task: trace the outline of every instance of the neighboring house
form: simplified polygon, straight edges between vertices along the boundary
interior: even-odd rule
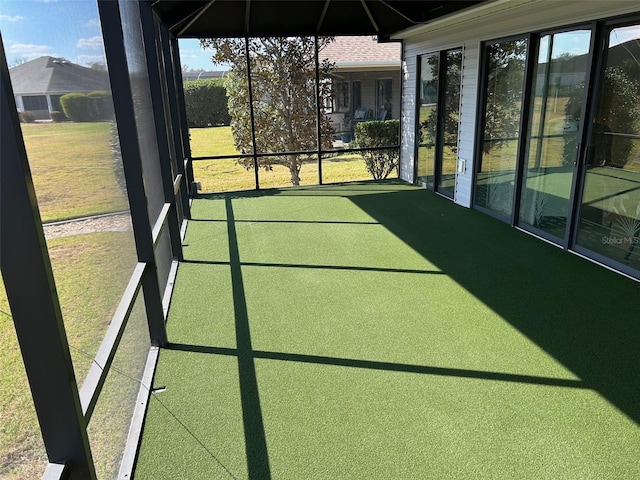
[[[60,103],[60,96],[74,92],[86,93],[98,90],[111,90],[107,72],[81,66],[62,58],[43,56],[9,69],[18,111],[31,111],[38,120],[50,119],[50,113],[54,111],[62,111]]]
[[[327,105],[325,111],[338,132],[352,130],[353,124],[348,118],[358,118],[357,111],[362,119],[399,119],[401,104],[401,43],[378,43],[376,37],[368,36],[339,36],[320,51],[320,59],[327,59],[335,64],[332,80],[335,94],[331,105]]]

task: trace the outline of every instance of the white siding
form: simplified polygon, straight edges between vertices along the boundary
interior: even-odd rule
[[[475,136],[478,80],[478,66],[479,44],[476,42],[472,44],[465,45],[463,59],[462,81],[458,149],[458,161],[464,160],[466,167],[464,172],[458,171],[456,175],[456,183],[454,201],[459,204],[467,207],[471,206],[471,197],[473,177],[474,140]]]
[[[459,145],[458,158],[466,160],[466,171],[457,175],[456,181],[455,202],[465,206],[471,206],[474,154],[474,141],[476,133],[476,114],[478,99],[479,46],[481,42],[517,34],[521,34],[640,11],[640,5],[637,1],[621,0],[595,1],[575,0],[498,0],[427,25],[410,29],[394,37],[404,40],[404,84],[402,102],[401,179],[414,182],[416,94],[417,55],[463,46],[464,50],[461,99]]]
[[[415,150],[414,146],[415,136],[416,90],[416,56],[413,55],[406,58],[402,66],[403,81],[402,102],[401,134],[400,157],[400,178],[409,182],[414,182],[414,160]]]

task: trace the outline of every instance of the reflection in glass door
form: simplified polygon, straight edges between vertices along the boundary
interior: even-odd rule
[[[453,198],[455,189],[455,182],[457,159],[461,83],[462,59],[462,50],[446,51],[443,57],[445,62],[443,82],[442,112],[441,133],[440,138],[441,144],[438,148],[437,175],[437,191]]]
[[[590,139],[585,160],[585,171],[576,242],[578,247],[583,247],[607,260],[618,262],[640,271],[640,42],[640,24],[610,29],[607,41],[607,47],[600,77],[597,107],[592,120]]]
[[[538,59],[534,69],[529,128],[522,183],[521,206],[519,213],[519,223],[533,227],[541,234],[559,239],[565,239],[574,170],[577,165],[578,141],[591,36],[591,30],[575,30],[556,34],[545,35],[540,38]]]
[[[462,64],[462,49],[456,49],[420,56],[420,80],[418,88],[419,104],[417,132],[418,143],[417,148],[417,172],[418,180],[429,188],[449,197],[454,198],[457,156]]]
[[[419,102],[418,123],[417,173],[417,179],[430,188],[434,188],[434,181],[436,150],[436,130],[438,113],[437,109],[438,105],[439,53],[420,56]]]
[[[493,212],[498,215],[510,218],[512,214],[520,133],[521,106],[523,99],[525,65],[528,43],[526,37],[487,45],[485,56],[486,71],[484,79],[484,110],[482,114],[484,122],[480,140],[481,154],[477,167],[475,190],[474,195],[475,205]]]

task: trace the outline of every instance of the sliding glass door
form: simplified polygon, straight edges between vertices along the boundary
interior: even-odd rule
[[[442,77],[442,85],[443,95],[440,100],[442,111],[441,121],[439,130],[440,134],[439,138],[438,153],[436,161],[436,190],[450,198],[454,198],[457,158],[461,84],[462,60],[462,49],[443,52],[443,58],[445,62]]]
[[[419,63],[420,73],[418,90],[419,98],[417,146],[417,180],[433,190],[435,183],[436,139],[436,129],[438,114],[439,68],[439,53],[419,56]]]
[[[594,99],[595,110],[591,118],[589,139],[584,156],[584,176],[577,227],[576,248],[587,250],[605,262],[612,261],[640,272],[640,28],[640,24],[608,28],[603,42],[605,47]]]
[[[640,21],[636,19],[604,21],[568,30],[557,30],[490,42],[485,45],[480,91],[481,104],[478,114],[479,123],[474,192],[474,206],[568,249],[576,251],[640,279]]]
[[[417,180],[427,187],[452,198],[454,197],[457,156],[462,64],[462,49],[454,49],[426,55],[419,57],[420,77],[418,89],[419,103],[417,137]]]
[[[482,112],[483,126],[480,137],[474,198],[475,205],[496,215],[510,219],[513,211],[520,133],[520,122],[524,90],[526,57],[528,40],[523,38],[498,42],[486,45],[484,60],[486,67],[484,79],[484,111]]]
[[[531,228],[540,235],[561,241],[566,237],[573,177],[577,167],[579,136],[581,132],[581,122],[592,30],[582,29],[540,36],[537,60],[533,72],[525,164],[523,170],[521,200],[519,212],[519,225]]]

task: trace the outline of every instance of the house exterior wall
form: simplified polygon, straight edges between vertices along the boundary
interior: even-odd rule
[[[401,80],[400,69],[397,70],[379,71],[349,72],[335,72],[345,81],[357,81],[361,82],[361,102],[362,108],[367,108],[371,109],[374,115],[376,114],[376,79],[392,79],[392,95],[393,99],[392,106],[391,118],[396,119],[400,119],[401,101]]]
[[[454,202],[470,208],[474,166],[474,148],[476,132],[476,113],[478,106],[478,87],[480,63],[480,42],[585,22],[640,11],[637,3],[624,0],[611,0],[604,2],[565,0],[561,1],[539,0],[499,0],[470,11],[457,14],[429,25],[408,30],[394,37],[404,40],[404,60],[402,69],[404,77],[402,97],[402,118],[400,178],[410,182],[414,182],[416,115],[417,56],[452,48],[464,48],[461,97],[458,160],[466,160],[466,171],[457,173]]]

